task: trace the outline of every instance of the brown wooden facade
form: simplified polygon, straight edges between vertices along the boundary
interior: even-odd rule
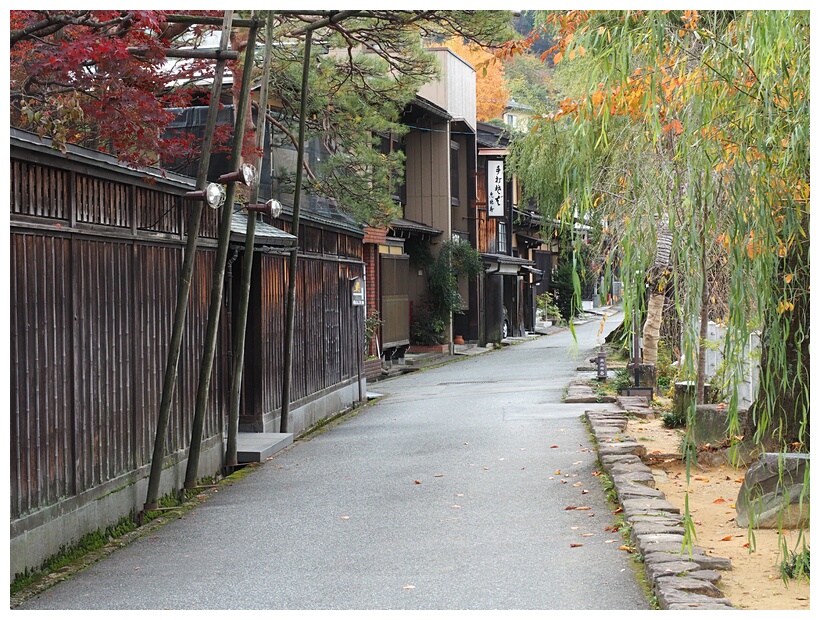
[[[193,178],[129,169],[97,152],[71,147],[65,156],[34,135],[12,129],[10,155],[10,286],[11,368],[10,461],[12,576],[21,568],[33,568],[64,545],[141,507],[146,497],[135,489],[145,482],[150,462],[185,241],[189,203],[182,195],[195,187]],[[294,408],[362,381],[362,309],[351,304],[350,279],[363,276],[361,231],[305,217],[301,226],[291,398]],[[241,420],[246,430],[269,430],[280,410],[288,254],[257,242],[247,338],[246,365]],[[205,208],[166,442],[166,466],[181,465],[187,455],[212,284],[219,212]],[[202,444],[222,457],[229,396],[232,348],[231,326],[244,240],[233,240]],[[94,517],[79,512],[116,494],[128,495],[118,514],[97,509]],[[50,533],[49,545],[26,536],[66,517],[68,522]],[[288,230],[288,221],[274,223]]]

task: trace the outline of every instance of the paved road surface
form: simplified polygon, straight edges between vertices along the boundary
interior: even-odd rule
[[[203,503],[200,507],[24,604],[25,609],[484,609],[606,610],[649,608],[632,556],[620,550],[621,536],[604,530],[614,519],[594,472],[596,453],[580,416],[589,405],[561,404],[563,390],[600,341],[598,321],[579,326],[579,352],[570,356],[571,335],[564,332],[379,383],[371,389],[385,395],[339,425],[289,447],[246,478]],[[619,314],[606,325],[607,332],[619,322]]]

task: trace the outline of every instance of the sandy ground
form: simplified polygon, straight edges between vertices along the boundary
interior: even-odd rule
[[[807,580],[784,582],[780,576],[779,565],[782,558],[781,550],[782,540],[776,530],[755,530],[750,539],[749,530],[736,526],[734,506],[746,469],[736,469],[726,464],[694,467],[690,471],[688,485],[685,465],[680,458],[680,438],[683,431],[666,429],[661,420],[653,420],[631,420],[626,430],[648,449],[648,464],[653,470],[658,489],[664,492],[668,501],[680,507],[683,513],[687,493],[697,538],[695,544],[708,550],[710,554],[731,559],[733,568],[723,573],[721,581],[718,585],[736,608],[754,610],[810,610],[810,586]],[[787,532],[784,539],[791,550],[796,550],[797,532]],[[809,531],[803,532],[808,540]]]

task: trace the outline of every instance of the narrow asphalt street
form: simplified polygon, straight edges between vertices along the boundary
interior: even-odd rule
[[[370,389],[384,396],[336,425],[286,449],[245,478],[213,496],[194,511],[126,547],[24,604],[23,609],[222,609],[591,610],[650,609],[636,575],[640,570],[629,553],[621,550],[622,535],[606,530],[615,520],[595,472],[597,454],[581,416],[585,410],[603,406],[561,403],[564,389],[622,315],[609,318],[602,334],[597,320],[578,326],[577,352],[569,330],[374,384]]]

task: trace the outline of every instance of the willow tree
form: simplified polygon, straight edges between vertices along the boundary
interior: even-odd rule
[[[624,193],[611,197],[599,189],[600,159],[609,150],[625,122],[644,138],[642,153],[666,153],[665,163],[653,168],[656,179],[631,180],[629,190],[643,192],[668,186],[680,193],[657,207],[655,215],[669,214],[673,238],[678,312],[683,322],[684,378],[695,378],[700,338],[695,319],[700,316],[706,282],[705,246],[723,247],[729,283],[724,350],[733,386],[729,393],[730,436],[749,439],[771,451],[809,450],[809,236],[809,12],[598,12],[573,11],[549,16],[558,36],[552,55],[557,63],[582,59],[587,92],[565,100],[547,121],[563,123],[573,138],[573,147],[553,154],[562,163],[549,163],[549,167],[563,166],[564,196],[575,213],[620,218],[625,238],[651,225],[644,211],[623,214]],[[742,379],[750,332],[762,329],[759,391],[743,429],[737,415],[737,386]],[[641,167],[632,165],[628,171],[633,179]],[[625,269],[643,267],[633,263]]]

